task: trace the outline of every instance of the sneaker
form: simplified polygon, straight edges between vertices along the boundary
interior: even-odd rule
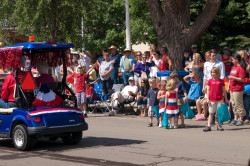
[[[87,113],[84,113],[84,117],[87,118],[87,116],[88,118]]]
[[[157,127],[161,128],[162,127],[162,123],[159,123],[159,126]]]
[[[173,128],[175,129],[178,129],[178,126],[176,125],[175,124]]]
[[[158,121],[156,126],[159,126],[159,122]]]
[[[114,110],[112,110],[109,114],[109,116],[114,116],[115,114]]]
[[[236,126],[243,126],[244,124],[245,123],[241,120],[237,120],[239,121],[236,123]]]
[[[169,129],[173,129],[174,126],[170,124],[169,127]]]
[[[211,127],[210,126],[206,126],[205,129],[202,130],[205,132],[211,131]]]
[[[249,119],[245,119],[244,123],[249,123]]]
[[[232,120],[229,124],[229,126],[233,126],[236,125],[237,121],[236,120]]]
[[[150,123],[149,122],[148,127],[152,127],[153,125],[153,123]]]
[[[217,130],[222,131],[224,131],[224,128],[223,130],[222,125],[218,125],[217,128]]]
[[[185,128],[185,124],[182,124],[177,127],[181,128]]]

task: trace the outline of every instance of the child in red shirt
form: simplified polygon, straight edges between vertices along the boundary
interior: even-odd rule
[[[214,112],[215,114],[218,110],[218,107],[222,105],[222,101],[221,101],[223,97],[222,95],[222,91],[224,93],[225,101],[227,104],[228,102],[227,96],[225,88],[224,80],[220,79],[220,72],[219,68],[215,67],[213,67],[211,71],[211,74],[212,78],[208,80],[207,87],[208,104],[209,108],[209,112],[208,125],[203,130],[204,132],[209,131],[211,131],[211,123],[213,118]],[[224,130],[221,125],[221,124],[218,123],[217,130],[222,131]]]
[[[240,126],[244,125],[243,120],[243,118],[245,114],[243,103],[244,84],[246,73],[245,69],[242,67],[245,67],[244,58],[243,60],[239,54],[237,54],[231,58],[234,65],[231,70],[230,75],[228,78],[230,80],[229,84],[230,96],[230,101],[232,102],[232,106],[234,114],[234,120],[228,125],[233,125]]]
[[[77,104],[79,108],[83,111],[84,115],[87,116],[86,99],[86,89],[85,80],[87,79],[88,75],[95,67],[95,65],[93,65],[92,68],[90,68],[85,74],[84,71],[83,67],[78,67],[77,69],[77,73],[74,72],[73,75],[75,78],[75,91],[77,100]]]

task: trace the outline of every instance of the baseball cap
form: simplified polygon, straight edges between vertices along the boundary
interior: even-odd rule
[[[192,48],[197,48],[197,44],[196,46],[195,44],[190,47]]]
[[[229,50],[229,47],[224,47],[223,50]]]
[[[134,77],[129,77],[128,81],[129,80],[130,80],[134,81]]]

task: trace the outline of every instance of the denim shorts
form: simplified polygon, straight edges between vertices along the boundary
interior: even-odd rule
[[[80,105],[86,103],[86,92],[85,91],[81,91],[83,92],[76,93],[77,103],[77,105]]]

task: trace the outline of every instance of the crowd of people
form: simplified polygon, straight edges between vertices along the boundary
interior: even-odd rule
[[[250,113],[250,84],[249,76],[250,72],[250,60],[249,55],[246,50],[240,50],[232,55],[228,47],[224,47],[220,55],[218,48],[214,47],[204,54],[198,52],[197,45],[192,45],[190,50],[188,49],[184,50],[182,64],[184,69],[188,74],[183,77],[179,77],[178,72],[173,71],[171,58],[167,54],[168,50],[163,46],[158,52],[155,46],[151,45],[150,50],[143,53],[139,51],[133,52],[129,49],[124,49],[123,54],[119,54],[117,47],[112,46],[108,49],[103,49],[101,54],[97,59],[95,63],[91,63],[90,52],[86,51],[83,53],[76,51],[71,52],[72,58],[72,65],[67,67],[67,83],[69,88],[76,93],[77,104],[87,117],[89,101],[99,98],[94,93],[93,84],[97,83],[102,84],[103,90],[103,94],[110,94],[111,108],[110,115],[115,115],[119,109],[119,105],[127,101],[136,101],[140,117],[149,117],[149,122],[148,127],[153,126],[153,118],[157,111],[159,114],[156,119],[158,127],[162,127],[164,112],[169,120],[169,124],[168,128],[181,128],[185,127],[185,117],[180,111],[183,105],[187,103],[192,106],[196,106],[197,113],[193,120],[208,120],[204,131],[211,131],[211,125],[217,121],[216,115],[219,107],[226,102],[232,119],[229,125],[241,126],[245,123],[249,123]],[[54,73],[54,79],[49,73],[49,65],[45,62],[41,62],[37,65],[37,69],[40,76],[36,78],[37,84],[48,82],[61,81],[63,76],[63,66],[61,65],[55,68]],[[3,85],[0,103],[0,107],[10,107],[15,104],[13,96],[8,94],[13,94],[14,90],[13,86],[15,81],[12,74],[4,80],[9,83]],[[113,92],[113,85],[117,84],[125,86],[121,91]],[[172,71],[169,76],[163,76],[159,77],[157,72]],[[222,124],[218,124],[216,129],[223,131]]]
[[[250,59],[246,50],[241,50],[232,55],[228,47],[224,47],[222,54],[219,54],[218,47],[214,47],[204,54],[198,52],[197,45],[192,45],[191,49],[184,50],[182,63],[183,67],[189,74],[184,77],[179,77],[177,72],[172,72],[169,76],[159,77],[156,72],[172,71],[172,63],[171,59],[167,54],[167,50],[164,46],[157,51],[155,45],[151,45],[150,50],[143,53],[139,51],[133,52],[129,49],[125,49],[122,56],[118,55],[118,50],[114,45],[107,49],[103,49],[101,55],[93,66],[90,66],[89,53],[80,53],[80,57],[74,57],[73,61],[75,70],[69,69],[72,74],[77,69],[78,74],[74,83],[77,88],[78,84],[77,77],[85,77],[80,82],[88,83],[97,79],[100,79],[103,86],[103,93],[108,94],[112,93],[112,88],[114,84],[123,84],[125,88],[120,92],[116,92],[111,95],[111,102],[112,110],[109,115],[115,115],[119,109],[119,104],[123,103],[125,100],[136,101],[139,112],[141,117],[150,116],[149,127],[153,126],[153,119],[155,112],[155,107],[159,106],[159,118],[157,118],[157,126],[162,127],[162,118],[165,111],[169,120],[169,128],[185,127],[184,116],[180,111],[184,103],[197,107],[197,113],[193,120],[204,120],[208,119],[207,125],[203,131],[211,131],[211,125],[217,120],[216,115],[218,109],[223,103],[227,103],[232,119],[229,124],[239,126],[249,122],[249,100],[249,87]],[[78,103],[85,105],[86,101],[86,92],[90,99],[93,92],[93,88],[86,89],[84,84],[80,91],[85,93],[81,98],[76,90]],[[216,129],[223,131],[222,124],[218,124]],[[83,72],[78,72],[79,66],[83,67]],[[86,105],[83,110],[86,114],[87,109]],[[93,67],[89,70],[87,66]],[[91,70],[95,71],[90,74]],[[181,122],[178,124],[179,118]]]

